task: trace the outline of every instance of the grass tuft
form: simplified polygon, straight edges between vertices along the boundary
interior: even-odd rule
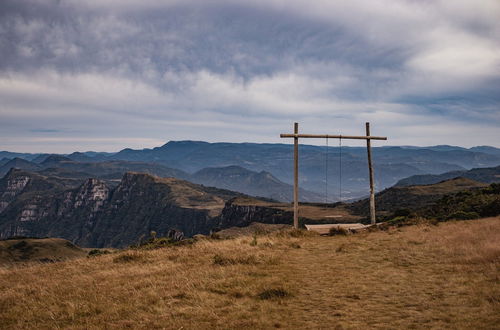
[[[305,229],[301,229],[291,228],[293,229],[282,230],[276,233],[275,236],[277,237],[284,238],[288,238],[293,237],[291,238],[296,238],[311,237],[319,235],[313,231],[309,231]]]
[[[351,233],[348,229],[337,227],[332,227],[329,231],[329,235],[332,236],[339,235],[343,235],[343,236],[351,234]]]
[[[252,255],[247,256],[229,257],[216,254],[213,258],[213,264],[216,265],[222,266],[233,265],[255,265],[259,263],[256,257]]]
[[[258,294],[258,298],[262,300],[282,299],[285,298],[289,297],[292,295],[288,291],[282,288],[270,288],[272,289],[267,289],[263,291]]]
[[[254,233],[252,241],[250,242],[250,246],[257,246],[258,242],[257,244],[257,234]]]
[[[93,249],[89,251],[87,257],[94,257],[109,254],[113,253],[112,252],[108,250],[102,249]]]
[[[138,261],[142,259],[142,255],[137,253],[132,253],[128,252],[120,255],[114,258],[113,257],[113,262],[116,263],[125,263]]]

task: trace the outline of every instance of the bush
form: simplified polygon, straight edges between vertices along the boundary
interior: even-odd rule
[[[459,211],[450,215],[447,219],[466,220],[472,219],[476,219],[480,217],[478,213],[474,212],[471,212]]]
[[[114,258],[113,261],[115,263],[126,263],[140,260],[141,258],[141,256],[137,254],[134,254],[128,253],[126,254],[122,254]]]
[[[498,199],[496,199],[484,206],[481,211],[481,216],[489,217],[490,216],[495,216],[500,215],[500,198]]]
[[[213,258],[213,264],[215,265],[224,266],[231,265],[244,264],[244,265],[257,264],[258,262],[254,255],[248,256],[230,257],[222,256],[218,254],[216,254]]]
[[[250,246],[257,246],[257,234],[254,233],[252,241],[250,242]]]
[[[350,231],[346,229],[339,227],[333,227],[329,230],[329,234],[330,236],[339,235],[346,235],[350,234]]]
[[[409,219],[408,217],[404,216],[397,216],[385,222],[389,225],[399,227],[415,223],[415,219]]]
[[[93,257],[103,255],[110,254],[111,252],[107,250],[99,249],[93,249],[89,251],[87,257]]]
[[[411,215],[412,213],[412,211],[408,209],[404,208],[406,209],[399,209],[394,212],[392,217],[394,218],[399,217],[407,217]]]
[[[488,194],[500,194],[500,183],[492,183],[490,186],[484,189],[484,192]]]
[[[276,299],[285,298],[291,296],[289,292],[282,288],[272,288],[274,289],[269,289],[265,290],[258,294],[258,296],[261,300],[265,300]]]
[[[500,215],[500,184],[491,184],[490,186],[480,189],[473,189],[466,191],[447,195],[442,198],[433,206],[422,212],[422,215],[429,218],[437,218],[447,220],[452,219],[463,220]]]

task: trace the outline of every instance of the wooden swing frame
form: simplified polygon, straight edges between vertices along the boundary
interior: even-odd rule
[[[366,136],[329,135],[327,134],[323,135],[317,134],[298,134],[298,123],[294,123],[294,134],[280,134],[280,138],[294,138],[294,219],[293,223],[295,228],[299,228],[298,217],[299,210],[298,179],[298,142],[299,138],[347,139],[367,140],[367,150],[370,185],[370,213],[371,225],[376,223],[375,203],[374,180],[374,175],[372,163],[371,144],[371,140],[387,140],[387,137],[375,136],[370,136],[370,125],[367,121],[365,125],[366,131]]]

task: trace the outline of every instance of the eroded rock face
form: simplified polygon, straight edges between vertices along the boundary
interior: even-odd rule
[[[171,229],[182,232],[188,237],[197,234],[208,234],[212,229],[246,225],[256,221],[271,223],[288,223],[291,218],[290,214],[282,214],[274,209],[249,205],[237,205],[227,201],[236,195],[230,192],[205,187],[181,180],[170,178],[156,178],[146,174],[136,173],[127,173],[117,187],[111,188],[99,179],[88,179],[75,188],[68,188],[60,185],[58,179],[51,180],[36,174],[24,174],[17,172],[6,178],[0,179],[0,196],[4,196],[4,207],[0,214],[0,239],[19,235],[37,237],[58,237],[67,239],[82,247],[125,247],[137,243],[141,237],[148,237],[152,229],[159,236],[166,236]]]
[[[47,212],[44,212],[44,209],[42,203],[42,199],[40,196],[36,196],[24,206],[18,219],[18,221],[22,222],[31,221],[36,221],[47,215]]]
[[[89,179],[85,181],[77,189],[58,184],[58,180],[51,180],[46,177],[36,174],[17,170],[13,170],[0,180],[0,196],[2,203],[2,208],[0,212],[0,238],[23,235],[37,237],[56,236],[76,240],[81,236],[89,232],[95,219],[109,198],[110,190],[101,180]]]
[[[76,209],[88,209],[90,217],[94,217],[103,207],[109,198],[110,192],[110,188],[103,182],[97,179],[90,178],[85,181],[84,184],[75,191],[68,191],[63,194],[62,204],[59,208],[57,214],[61,216]]]
[[[136,243],[141,236],[147,237],[152,229],[160,236],[165,236],[171,228],[179,230],[190,236],[199,233],[209,233],[212,223],[210,210],[180,205],[172,192],[171,185],[175,184],[180,186],[190,184],[182,181],[161,180],[145,174],[127,173],[119,185],[113,189],[107,186],[103,181],[96,179],[87,179],[79,187],[71,189],[59,189],[47,184],[39,183],[36,189],[23,193],[21,189],[24,182],[18,174],[15,184],[4,184],[11,188],[2,190],[14,198],[0,214],[0,238],[22,235],[37,237],[60,237],[70,240],[78,245],[88,247],[123,247]],[[189,189],[204,189],[203,187],[195,188],[190,186]]]
[[[218,228],[240,227],[249,225],[254,222],[273,224],[291,224],[293,220],[293,212],[282,211],[275,208],[253,205],[240,205],[231,200],[226,203],[221,215],[217,218]]]
[[[10,202],[14,200],[17,195],[21,194],[24,189],[31,179],[27,176],[16,176],[14,177],[9,177],[6,181],[6,186],[0,192],[0,213],[4,211],[10,203]]]

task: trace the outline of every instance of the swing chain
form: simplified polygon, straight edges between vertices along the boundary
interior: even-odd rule
[[[325,202],[327,205],[328,201],[328,136],[326,139],[326,143],[325,162]]]
[[[340,137],[339,140],[339,201],[342,202],[342,137]],[[329,146],[328,137],[326,137],[326,141],[325,162],[325,203],[328,204],[328,150]]]
[[[339,141],[339,201],[342,202],[342,139],[340,136]]]

